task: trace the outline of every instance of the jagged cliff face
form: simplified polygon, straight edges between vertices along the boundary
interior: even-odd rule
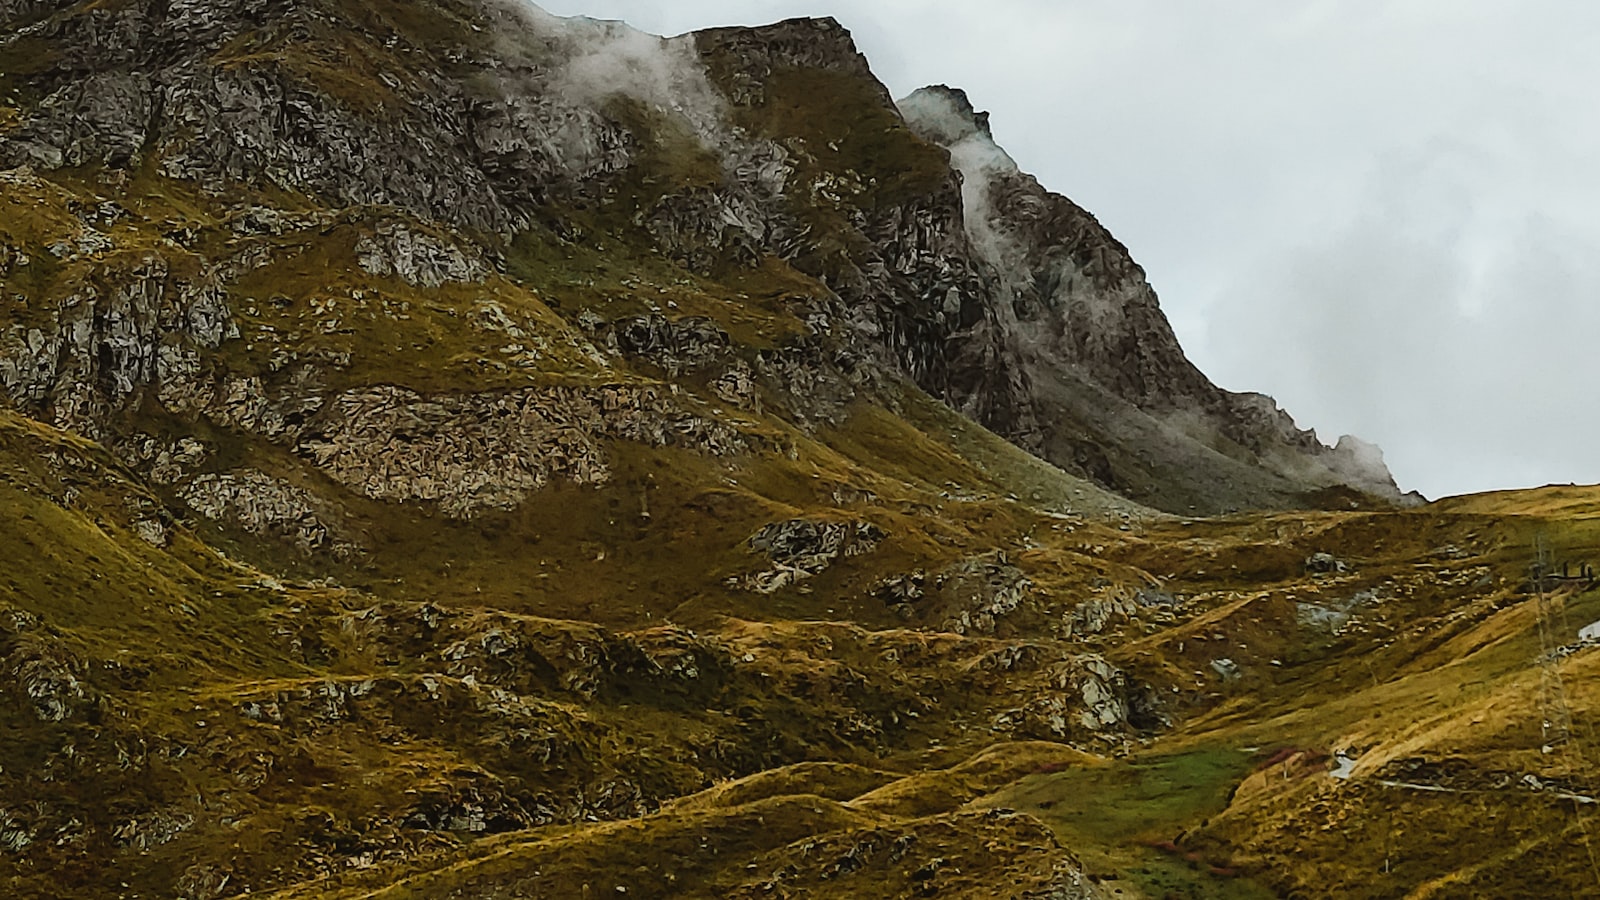
[[[1533,634],[1511,547],[1527,530],[1473,510],[1353,513],[1393,492],[1374,447],[1323,448],[1264,397],[1222,392],[1186,361],[1139,267],[1090,215],[1016,170],[959,91],[933,88],[895,103],[836,22],[807,20],[668,38],[486,2],[0,2],[0,537],[17,551],[0,582],[0,767],[0,877],[16,896],[584,896],[970,896],[1103,897],[1094,875],[1165,863],[1146,842],[1191,830],[1185,852],[1291,891],[1323,883],[1336,862],[1292,870],[1283,860],[1357,851],[1296,829],[1309,809],[1414,814],[1378,789],[1430,753],[1553,778],[1524,717],[1477,732],[1390,733],[1433,714],[1442,646],[1474,649],[1487,703],[1515,696],[1525,672],[1500,656]],[[1159,811],[1146,829],[1089,833],[1045,804],[1136,747],[1173,735],[1220,752],[1203,804]],[[1360,749],[1372,793],[1329,799],[1307,780],[1262,781],[1239,746]],[[1340,511],[1198,524],[1166,514],[1313,503]],[[1520,820],[1558,828],[1550,811],[1505,802]],[[1273,710],[1275,726],[1234,724],[1253,703]],[[1381,731],[1365,712],[1400,694]],[[1200,830],[1251,777],[1238,809]],[[1335,699],[1296,713],[1311,684]],[[1531,507],[1542,526],[1578,506]],[[1447,859],[1405,885],[1454,872]],[[1362,874],[1351,891],[1391,887]]]
[[[1380,457],[1350,444],[1331,449],[1297,426],[1268,396],[1226,392],[1210,382],[1185,356],[1142,271],[1125,248],[1091,214],[1064,197],[1047,191],[993,142],[986,114],[977,112],[962,91],[941,86],[922,89],[898,104],[917,134],[949,151],[963,184],[964,226],[972,254],[994,273],[990,286],[1006,365],[1016,370],[1035,421],[1044,423],[1038,446],[1045,457],[1164,509],[1214,511],[1219,505],[1267,507],[1289,502],[1308,486],[1346,485],[1391,498],[1397,493]]]

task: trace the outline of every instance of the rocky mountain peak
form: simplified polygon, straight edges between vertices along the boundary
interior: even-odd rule
[[[740,60],[756,63],[755,75],[763,65],[767,69],[788,67],[835,70],[848,74],[875,78],[865,57],[859,50],[850,31],[833,17],[797,17],[762,26],[715,28],[694,32],[693,36],[705,47],[733,50]]]
[[[785,70],[826,71],[848,77],[871,89],[877,100],[886,105],[892,104],[892,97],[875,76],[866,57],[860,52],[850,32],[833,17],[795,18],[764,26],[705,29],[691,34],[711,70],[716,73],[733,104],[744,107],[761,106],[768,100],[764,87],[774,74]]]
[[[811,286],[785,295],[814,340],[901,376],[1019,445],[1103,486],[1175,511],[1292,504],[1304,490],[1344,481],[1345,471],[1320,460],[1327,450],[1273,407],[1219,390],[1186,360],[1138,264],[1094,216],[1025,175],[992,138],[987,119],[961,90],[937,85],[894,104],[845,29],[832,19],[794,19],[763,27],[715,29],[666,40],[615,23],[560,19],[531,8],[473,5],[434,12],[436,27],[338,2],[286,4],[278,15],[124,0],[108,25],[104,9],[75,6],[12,9],[40,20],[6,39],[32,90],[0,138],[0,162],[52,171],[92,165],[119,179],[148,166],[179,183],[286,192],[334,208],[391,207],[460,234],[440,238],[442,250],[527,272],[524,250],[542,242],[649,249],[701,276],[732,277],[781,265]],[[148,366],[113,383],[148,383]],[[406,53],[435,61],[417,67]]]
[[[989,113],[976,110],[965,90],[940,84],[924,87],[898,102],[898,107],[910,125],[926,138],[942,145],[954,145],[977,134],[993,143]]]
[[[964,91],[939,84],[919,90],[898,103],[906,122],[920,137],[945,149],[961,178],[962,224],[972,254],[991,270],[1003,314],[997,321],[1005,356],[1018,373],[1039,431],[1027,437],[1044,456],[1130,490],[1143,500],[1168,509],[1216,509],[1215,502],[1184,488],[1174,492],[1157,484],[1171,481],[1157,471],[1213,472],[1203,481],[1231,483],[1255,496],[1249,505],[1261,504],[1291,481],[1349,485],[1393,499],[1399,495],[1379,455],[1335,451],[1295,424],[1270,397],[1253,393],[1235,394],[1216,387],[1186,357],[1144,273],[1131,254],[1090,212],[1042,186],[994,142],[987,113],[977,111]],[[1127,431],[1120,438],[1094,423],[1106,404],[1125,409],[1112,417]],[[1130,438],[1139,448],[1131,453],[1107,451]],[[1126,466],[1130,456],[1144,465]]]

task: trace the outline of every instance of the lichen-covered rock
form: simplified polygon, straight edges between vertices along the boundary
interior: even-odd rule
[[[711,275],[720,264],[729,263],[750,267],[759,263],[763,249],[760,240],[765,230],[762,214],[736,194],[703,190],[662,199],[645,222],[646,228],[662,250],[692,272]]]
[[[64,84],[41,102],[33,119],[15,131],[6,141],[14,150],[13,164],[27,161],[49,169],[90,165],[135,168],[141,161],[155,100],[154,84],[146,72],[97,72],[80,81]]]
[[[287,541],[304,553],[328,550],[338,559],[349,559],[361,552],[357,543],[337,538],[338,526],[330,524],[317,510],[323,505],[311,492],[255,469],[244,469],[227,473],[197,475],[180,486],[178,494],[193,511],[213,521],[236,525],[249,534],[277,537]]]
[[[790,68],[824,69],[862,78],[875,85],[877,81],[866,59],[857,49],[849,32],[834,18],[794,19],[758,28],[724,28],[701,31],[693,35],[700,52],[706,57],[727,56],[734,79],[730,100],[738,105],[757,106],[767,102],[765,84],[775,71]],[[879,86],[881,100],[887,103],[891,99],[887,91]]]
[[[617,385],[608,387],[529,389],[501,394],[426,396],[390,386],[349,392],[334,397],[297,435],[294,451],[338,481],[376,500],[436,502],[447,515],[469,517],[479,510],[512,507],[557,476],[581,484],[602,484],[612,476],[602,445],[605,440],[626,440],[657,447],[681,447],[724,457],[749,448],[742,434],[731,426],[684,411],[655,387]]]
[[[236,210],[229,216],[229,225],[234,234],[243,237],[278,236],[316,226],[327,217],[291,213],[265,206],[248,206]]]
[[[608,339],[618,352],[628,356],[642,358],[663,369],[673,376],[711,366],[727,357],[731,350],[731,341],[728,333],[706,317],[685,317],[673,320],[659,313],[618,319],[609,326]]]
[[[1092,598],[1075,605],[1063,618],[1063,637],[1081,637],[1101,634],[1115,622],[1133,617],[1140,610],[1140,605],[1134,597],[1125,595],[1119,592],[1107,597]]]
[[[490,271],[480,259],[468,254],[453,244],[419,231],[401,221],[389,220],[377,225],[373,233],[362,237],[355,247],[357,262],[367,272],[377,275],[398,277],[410,284],[427,287],[438,287],[445,284],[482,282]]]
[[[140,389],[182,376],[175,363],[196,350],[212,350],[237,333],[220,286],[206,278],[180,275],[163,256],[150,254],[129,262],[118,261],[96,266],[74,291],[50,308],[48,325],[15,325],[0,334],[0,385],[15,405],[50,416],[62,427],[96,437],[105,436],[104,423],[109,415],[135,398]]]
[[[717,397],[738,408],[757,412],[761,412],[761,398],[754,374],[749,365],[742,360],[736,360],[733,364],[711,381],[709,386]]]
[[[797,340],[778,350],[761,351],[755,358],[754,371],[759,384],[776,399],[777,405],[795,419],[802,427],[812,430],[826,425],[841,426],[847,417],[849,405],[859,397],[873,394],[883,383],[882,375],[860,355],[846,348],[831,345],[819,338]]]
[[[1104,737],[1118,740],[1133,733],[1161,728],[1167,721],[1153,690],[1136,682],[1119,668],[1100,656],[1089,654],[1075,656],[1056,663],[1044,670],[1040,690],[1020,707],[1001,712],[995,717],[996,727],[1039,738],[1062,740]],[[1044,659],[1035,657],[1034,664],[1044,663]]]
[[[409,827],[429,830],[462,832],[474,834],[495,833],[525,829],[537,824],[545,824],[523,809],[520,803],[492,789],[470,785],[462,787],[442,785],[423,793],[403,821]]]
[[[732,580],[734,584],[762,593],[771,593],[824,571],[840,558],[863,555],[872,551],[889,535],[871,522],[836,522],[807,519],[795,519],[768,524],[746,541],[750,549],[766,555],[773,564],[771,569]]]
[[[993,634],[1001,621],[1021,607],[1031,594],[1033,585],[1022,571],[1007,561],[1002,553],[994,556],[966,560],[939,575],[938,589],[945,602],[946,617],[941,627],[959,634]]]
[[[914,606],[925,598],[931,586],[927,571],[918,570],[913,572],[889,577],[882,580],[873,588],[873,594],[905,618],[915,614]]]
[[[1350,564],[1330,553],[1319,551],[1307,557],[1304,563],[1304,569],[1307,573],[1325,575],[1342,574],[1348,571]]]
[[[0,619],[0,683],[8,693],[27,706],[39,721],[57,722],[82,716],[99,702],[98,694],[86,680],[88,666],[67,648],[57,633],[31,614],[17,610],[8,610]]]
[[[123,461],[141,470],[150,482],[157,485],[172,485],[185,478],[208,458],[210,451],[204,443],[192,437],[182,437],[170,442],[142,432],[120,442],[115,447]]]
[[[582,183],[624,170],[631,161],[634,150],[632,134],[595,110],[569,101],[558,92],[530,90],[530,83],[522,78],[496,78],[500,102],[485,102],[476,107],[469,137],[484,171],[500,185],[501,194],[532,200],[563,189],[562,184]]]

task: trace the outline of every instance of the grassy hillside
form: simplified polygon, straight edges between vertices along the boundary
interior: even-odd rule
[[[457,581],[399,576],[378,594],[285,581],[211,551],[129,471],[96,446],[12,414],[3,421],[7,544],[5,669],[13,725],[1,746],[7,846],[32,862],[6,876],[19,895],[191,892],[206,884],[283,896],[406,896],[517,891],[567,897],[587,883],[654,897],[801,892],[980,895],[992,884],[1043,885],[1073,866],[1131,896],[1517,896],[1529,874],[1581,894],[1592,875],[1584,843],[1593,792],[1594,650],[1579,649],[1541,667],[1540,619],[1559,644],[1600,614],[1600,592],[1579,579],[1547,583],[1544,617],[1527,575],[1535,538],[1573,571],[1596,546],[1586,513],[1600,492],[1570,489],[1446,502],[1416,511],[1255,517],[1209,521],[1064,519],[992,494],[954,502],[903,483],[866,505],[892,544],[771,595],[750,596],[719,585],[742,557],[744,526],[705,530],[698,598],[604,584],[559,599],[530,584],[524,602],[486,601]],[[986,547],[1007,547],[1031,594],[989,634],[957,635],[915,613],[909,623],[872,596],[875,579]],[[1152,730],[1047,730],[1062,663],[1096,652],[1164,699]],[[1112,613],[1099,632],[1084,631],[1086,601],[1120,592],[1154,591],[1171,600]],[[699,501],[661,505],[681,534],[730,507]],[[583,529],[560,528],[542,540],[551,560],[582,560]],[[801,492],[770,508],[773,516],[826,514]],[[603,490],[572,493],[565,509],[608,508]],[[1565,720],[1552,732],[1553,680],[1559,674]],[[914,514],[913,495],[945,505],[938,519]],[[609,594],[603,615],[575,615]],[[717,546],[728,568],[703,566]],[[1086,709],[1070,692],[1066,717]],[[594,542],[625,558],[627,544]]]
[[[910,133],[875,82],[840,66],[775,63],[760,72],[761,101],[726,109],[721,148],[672,106],[616,97],[555,109],[539,91],[572,35],[508,49],[493,30],[512,14],[467,3],[292,3],[276,15],[213,9],[182,33],[161,31],[183,10],[120,0],[16,14],[51,26],[0,41],[0,142],[55,121],[64,159],[0,170],[0,760],[0,895],[23,897],[955,897],[1148,898],[1586,896],[1597,890],[1596,654],[1576,633],[1600,616],[1600,489],[1569,487],[1458,498],[1401,511],[1334,489],[1327,510],[1186,519],[1157,512],[1035,458],[921,390],[882,325],[842,297],[843,283],[921,285],[901,303],[908,336],[986,274],[934,256],[957,236],[956,182],[943,153]],[[137,65],[173,68],[172,122],[107,155],[99,141],[126,138],[82,91],[86,72]],[[694,49],[724,92],[745,85],[725,43]],[[977,320],[935,332],[934,363],[982,338]],[[1183,477],[1182,458],[1145,447],[1159,480]],[[1196,496],[1220,508],[1243,487],[1195,482]],[[758,198],[743,165],[790,191]],[[1059,408],[1088,416],[1098,401],[1087,388]],[[868,218],[894,247],[864,255]],[[146,56],[97,53],[124,39]]]

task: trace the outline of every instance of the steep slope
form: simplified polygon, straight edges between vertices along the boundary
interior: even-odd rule
[[[1184,355],[1142,271],[1123,246],[1084,209],[1042,187],[993,142],[986,114],[976,112],[964,92],[939,85],[919,91],[898,104],[914,132],[948,150],[962,178],[965,228],[974,255],[994,271],[994,305],[1007,364],[1016,370],[1041,431],[1038,447],[1043,456],[1150,505],[1174,511],[1315,504],[1303,495],[1309,488],[1346,485],[1392,499],[1399,494],[1376,449],[1347,436],[1334,449],[1322,445],[1263,394],[1232,394],[1213,385]],[[997,430],[1011,434],[1016,427],[1000,422]]]
[[[1363,471],[1301,432],[1265,398],[1218,392],[1185,359],[1134,263],[1085,213],[1009,168],[966,173],[966,192],[942,142],[970,169],[969,137],[914,110],[910,129],[841,27],[829,19],[657,39],[616,24],[555,20],[531,8],[342,6],[331,2],[170,8],[124,0],[108,5],[16,8],[0,69],[22,93],[0,148],[0,162],[89,176],[131,193],[204,185],[200,195],[149,212],[160,239],[124,246],[87,223],[76,256],[123,259],[103,280],[176,279],[182,307],[254,290],[278,297],[256,327],[285,338],[297,333],[282,313],[297,313],[313,288],[334,295],[376,287],[315,284],[313,270],[287,271],[269,244],[316,250],[304,260],[431,289],[514,281],[537,295],[491,325],[508,338],[494,346],[409,341],[356,348],[333,316],[322,324],[325,360],[278,361],[273,372],[290,379],[462,388],[504,385],[486,359],[554,375],[596,377],[582,345],[602,326],[641,312],[691,320],[715,343],[769,352],[756,380],[791,382],[783,368],[843,369],[853,394],[858,369],[899,374],[997,433],[1071,471],[1146,504],[1181,512],[1305,504],[1307,492],[1345,483],[1393,495],[1381,463]],[[174,381],[137,314],[127,324],[146,356],[110,353],[105,374],[94,347],[75,347],[76,364],[51,367],[63,337],[41,332],[42,348],[13,331],[8,392],[88,434],[148,384]],[[230,372],[247,380],[304,341],[251,339]],[[201,330],[196,350],[217,348],[229,334]],[[434,379],[392,369],[395,351]],[[451,324],[428,315],[413,331],[438,333]],[[62,381],[104,385],[65,397]],[[518,339],[534,321],[545,347]],[[814,420],[806,395],[788,413]],[[278,404],[301,404],[308,389],[294,388]],[[219,307],[193,313],[221,328]],[[434,352],[458,368],[435,373]]]

